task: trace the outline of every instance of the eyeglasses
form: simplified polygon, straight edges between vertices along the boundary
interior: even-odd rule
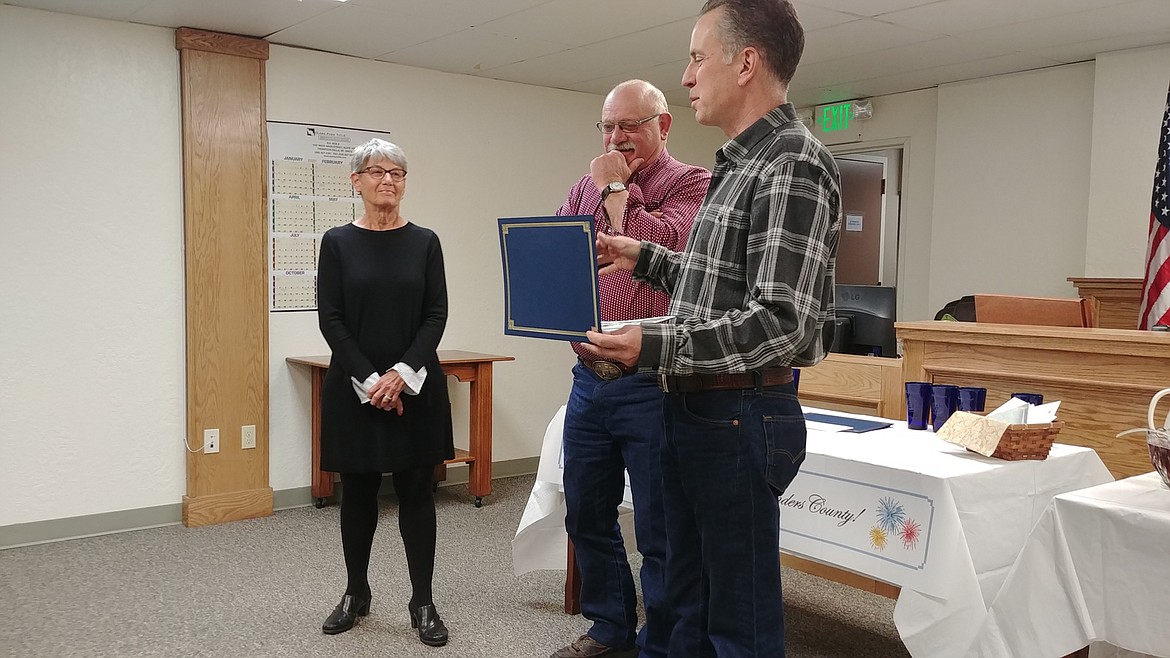
[[[616,128],[620,128],[624,133],[630,133],[637,130],[644,124],[660,116],[660,114],[655,114],[645,118],[631,121],[607,122],[598,122],[595,124],[599,131],[605,134],[612,134]]]
[[[358,173],[364,173],[376,180],[381,180],[388,175],[393,182],[402,182],[407,175],[407,171],[403,169],[399,168],[388,170],[378,167],[368,167],[359,171]]]

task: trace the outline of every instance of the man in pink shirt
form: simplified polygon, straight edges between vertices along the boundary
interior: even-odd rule
[[[665,658],[671,623],[665,600],[664,568],[666,547],[659,453],[663,432],[663,393],[655,379],[614,362],[596,361],[581,345],[573,343],[579,358],[564,422],[564,483],[567,507],[566,526],[581,574],[581,611],[593,626],[580,638],[552,654],[552,658],[573,658],[632,655],[636,644],[643,658]],[[596,231],[657,243],[674,251],[683,249],[711,176],[707,170],[679,162],[670,156],[665,146],[672,120],[663,92],[643,80],[629,80],[618,85],[607,95],[597,127],[602,134],[604,152],[590,162],[590,171],[571,190],[557,215],[594,215]],[[602,320],[632,320],[666,315],[669,300],[665,294],[633,279],[625,270],[599,276]],[[624,471],[628,471],[634,503],[636,544],[644,559],[640,573],[646,621],[640,633],[637,629],[637,596],[616,516],[624,493]]]

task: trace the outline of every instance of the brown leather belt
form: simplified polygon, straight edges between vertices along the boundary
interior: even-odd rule
[[[784,385],[793,382],[792,368],[784,366],[763,369],[744,373],[722,374],[699,374],[684,376],[659,376],[659,384],[663,391],[673,393],[686,393],[710,390],[733,390]]]
[[[579,357],[580,362],[594,372],[601,380],[612,381],[618,379],[625,375],[633,374],[636,370],[618,363],[601,360],[589,361]]]

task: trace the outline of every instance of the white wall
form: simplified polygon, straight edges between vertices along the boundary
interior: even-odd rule
[[[178,58],[172,31],[0,5],[0,220],[4,236],[0,247],[0,526],[179,503],[185,491],[185,367]],[[600,96],[451,75],[309,51],[273,46],[267,68],[269,118],[391,131],[410,159],[411,177],[404,208],[409,219],[439,232],[447,259],[451,317],[442,347],[515,355],[516,361],[495,366],[495,459],[535,458],[548,420],[567,395],[572,354],[567,343],[503,337],[501,275],[495,217],[553,213],[600,148]],[[270,315],[271,486],[278,490],[309,485],[309,373],[285,365],[284,356],[326,352],[313,313],[279,313]],[[679,107],[669,145],[676,156],[709,166],[723,134],[696,125],[689,109]],[[466,441],[467,385],[453,383],[457,441]]]
[[[1093,65],[1078,64],[939,87],[938,124],[930,262],[930,305],[935,311],[949,301],[971,293],[1004,293],[1064,297],[1076,295],[1066,278],[1080,275],[1084,264],[1092,126]]]
[[[1092,158],[1089,186],[1088,219],[1084,275],[1104,277],[1142,277],[1150,212],[1151,195],[1158,140],[1170,79],[1170,45],[1098,55],[1095,74]]]
[[[573,183],[587,171],[589,160],[601,150],[601,137],[593,125],[599,119],[602,97],[435,72],[291,48],[273,47],[267,69],[268,114],[271,120],[294,121],[388,131],[408,155],[411,173],[403,213],[412,221],[435,230],[443,242],[450,299],[450,317],[441,347],[516,356],[517,360],[494,365],[494,459],[498,461],[537,456],[548,420],[567,399],[574,356],[566,343],[503,336],[502,281],[496,217],[554,214]],[[280,489],[308,484],[309,376],[305,370],[284,364],[285,355],[327,353],[314,313],[272,313],[269,351],[271,356],[272,487]],[[674,108],[675,119],[668,144],[673,156],[709,166],[724,137],[719,131],[698,126],[689,108]],[[451,381],[457,442],[466,448],[467,385]]]
[[[0,525],[175,503],[185,492],[185,378],[178,63],[172,31],[0,6],[0,281]]]

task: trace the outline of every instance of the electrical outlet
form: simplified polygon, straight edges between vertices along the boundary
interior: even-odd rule
[[[241,445],[242,449],[252,449],[256,448],[256,425],[246,425],[241,427]]]
[[[220,452],[220,438],[218,429],[204,429],[204,441],[203,454],[212,454]]]

